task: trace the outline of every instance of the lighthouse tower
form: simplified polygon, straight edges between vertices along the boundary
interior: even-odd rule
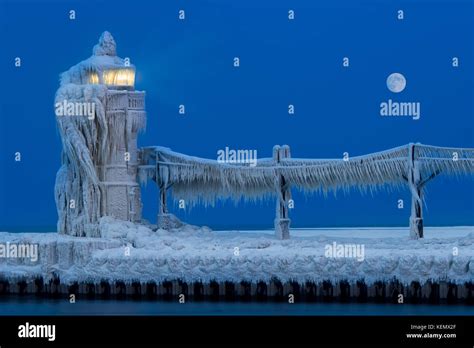
[[[101,216],[111,216],[118,219],[136,222],[141,220],[142,205],[140,195],[140,188],[137,182],[138,158],[137,140],[138,132],[144,128],[146,123],[145,100],[145,91],[134,91],[135,69],[128,59],[122,59],[115,56],[115,41],[109,33],[105,32],[94,49],[94,54],[102,58],[105,62],[95,67],[99,68],[89,76],[90,82],[105,85],[107,89],[105,97],[105,115],[108,131],[108,153],[96,162],[96,170],[102,191],[101,208]],[[108,57],[114,61],[111,63]]]
[[[88,110],[94,110],[93,117],[85,117],[76,111],[71,117],[57,116],[58,127],[61,135],[63,146],[62,166],[57,175],[55,190],[56,202],[58,210],[58,232],[78,236],[100,236],[100,217],[109,216],[120,220],[136,222],[141,221],[142,207],[139,185],[137,181],[138,160],[137,135],[146,127],[145,92],[135,90],[135,67],[130,62],[129,58],[122,59],[116,55],[116,44],[110,32],[104,32],[95,46],[91,57],[74,66],[61,75],[61,85],[56,94],[56,103],[71,105],[71,110],[80,110],[74,106],[86,105]]]
[[[137,146],[137,136],[146,116],[145,109],[145,92],[129,90],[121,90],[112,86],[108,86],[106,97],[105,115],[109,125],[108,132],[119,134],[120,141],[111,146],[110,153],[101,163],[97,163],[96,168],[103,195],[101,206],[102,215],[111,216],[119,219],[137,222],[141,220],[141,209],[140,188],[137,182],[138,155]]]

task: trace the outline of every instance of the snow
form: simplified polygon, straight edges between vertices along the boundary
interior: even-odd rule
[[[94,56],[116,56],[116,45],[115,41],[112,36],[108,31],[106,31],[102,33],[102,34],[97,45],[94,46],[93,51]]]
[[[187,225],[179,229],[154,231],[148,226],[118,221],[107,217],[100,220],[101,238],[74,237],[56,234],[24,233],[0,233],[0,243],[27,241],[40,244],[40,260],[36,265],[20,260],[0,259],[0,274],[6,278],[31,277],[41,275],[47,279],[54,273],[60,277],[61,282],[114,280],[147,282],[179,279],[190,281],[250,281],[269,280],[275,277],[283,281],[287,280],[306,281],[342,280],[355,281],[363,279],[369,284],[379,280],[389,280],[395,278],[404,283],[415,281],[443,280],[461,283],[474,280],[474,227],[425,227],[425,239],[412,240],[408,237],[406,228],[343,228],[321,229],[291,229],[292,240],[277,240],[273,235],[274,231],[218,231]],[[329,258],[325,256],[325,248],[333,243],[363,245],[365,252],[363,262],[354,258]]]

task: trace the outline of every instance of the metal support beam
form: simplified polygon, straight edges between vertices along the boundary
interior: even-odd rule
[[[415,144],[409,144],[409,157],[408,161],[409,165],[409,174],[408,172],[409,185],[412,196],[412,200],[410,222],[410,238],[416,239],[423,238],[423,228],[422,205],[422,187],[423,182],[420,173],[419,163],[416,159],[416,151]]]
[[[291,193],[289,185],[286,181],[283,175],[279,175],[277,185],[277,192],[276,215],[274,223],[275,229],[275,234],[276,238],[281,239],[290,239],[290,233],[289,229],[291,220],[289,219],[288,204],[291,197]],[[273,149],[273,158],[276,163],[280,163],[282,159],[291,157],[289,145],[285,145],[281,147],[277,145]]]

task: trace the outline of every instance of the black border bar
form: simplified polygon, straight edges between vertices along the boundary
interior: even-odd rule
[[[230,344],[283,344],[291,346],[306,344],[343,344],[347,345],[362,344],[396,344],[423,345],[474,346],[474,316],[290,316],[29,316],[0,317],[0,346],[4,348],[29,345],[39,346],[92,345],[129,345],[133,347],[148,344],[186,345],[211,344],[225,345]],[[27,323],[39,325],[55,325],[55,341],[51,342],[44,338],[18,338],[19,326]],[[457,338],[407,338],[407,334],[427,334],[455,334]],[[427,326],[421,332],[419,327]]]

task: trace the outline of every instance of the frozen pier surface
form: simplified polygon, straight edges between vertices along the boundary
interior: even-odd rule
[[[102,292],[98,285],[108,283],[107,288],[122,287],[124,292],[160,293],[159,287],[168,287],[167,293],[193,292],[196,284],[208,284],[209,289],[201,292],[212,292],[212,285],[220,296],[226,293],[226,286],[237,292],[264,293],[270,295],[279,291],[293,291],[296,283],[301,291],[306,286],[305,291],[325,291],[334,295],[346,291],[351,295],[364,291],[377,293],[376,286],[398,288],[401,292],[415,286],[422,290],[425,284],[435,285],[440,297],[447,297],[449,291],[458,291],[457,297],[473,296],[474,264],[474,227],[427,227],[425,239],[413,240],[408,237],[405,228],[300,229],[293,229],[291,240],[276,240],[272,231],[215,231],[187,226],[171,231],[159,230],[155,232],[145,226],[107,221],[101,224],[102,238],[85,238],[60,235],[53,233],[0,233],[0,244],[8,246],[14,244],[38,244],[38,260],[0,257],[0,292],[36,292],[39,278],[42,284],[58,284],[56,291],[66,293],[79,284],[89,284],[96,293]],[[341,247],[354,248],[354,254],[337,254]]]

